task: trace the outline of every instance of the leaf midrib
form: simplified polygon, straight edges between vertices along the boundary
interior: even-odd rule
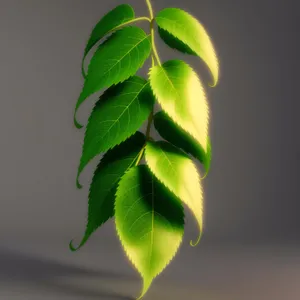
[[[130,52],[132,52],[134,48],[139,47],[137,46],[141,43],[151,35],[149,34],[147,35],[141,40],[137,43],[128,51],[119,59],[117,59],[117,62],[113,65],[109,68],[111,69],[106,70],[106,71],[102,76],[102,78],[106,76],[116,65],[120,63],[120,61],[122,61],[126,56],[130,54]]]

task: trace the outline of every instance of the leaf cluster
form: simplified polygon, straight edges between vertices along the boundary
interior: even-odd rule
[[[88,218],[84,237],[76,248],[70,241],[70,250],[75,251],[82,247],[99,227],[114,216],[117,233],[128,257],[141,275],[144,283],[140,298],[144,296],[156,276],[161,273],[176,253],[182,241],[184,230],[184,205],[192,211],[199,226],[199,235],[195,245],[199,242],[203,229],[203,192],[200,173],[195,164],[196,159],[203,165],[206,173],[210,170],[211,146],[209,136],[209,107],[202,81],[192,67],[182,60],[169,60],[161,63],[155,44],[155,32],[171,48],[182,53],[199,57],[206,65],[212,76],[212,87],[217,84],[219,73],[218,59],[210,37],[201,23],[188,12],[177,8],[165,8],[154,15],[150,1],[146,0],[151,17],[136,17],[133,8],[126,4],[119,5],[102,17],[93,30],[86,46],[82,62],[83,87],[75,107],[74,122],[77,128],[83,127],[77,120],[76,114],[82,103],[95,93],[103,91],[91,112],[86,128],[82,152],[77,175],[77,185],[80,189],[79,176],[90,161],[102,154],[104,154],[96,168],[91,182],[88,199]],[[153,63],[146,79],[136,74],[150,57]],[[134,24],[139,21],[148,21],[150,30],[149,34]],[[151,136],[152,122],[161,139],[156,142]],[[86,71],[85,64],[87,55],[96,47]],[[148,121],[146,133],[142,133],[139,129]],[[159,105],[159,111],[153,111],[156,101]]]

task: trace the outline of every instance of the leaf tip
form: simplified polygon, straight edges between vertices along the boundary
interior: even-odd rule
[[[75,125],[77,129],[80,129],[84,126],[79,123],[78,122],[76,119],[75,114],[74,116],[74,125]]]
[[[77,176],[76,182],[76,186],[78,189],[82,189],[82,186],[79,182],[79,180]]]
[[[73,246],[73,240],[71,240],[69,244],[69,249],[73,252],[77,251],[80,247],[77,247],[77,248]]]
[[[202,232],[200,232],[198,237],[196,241],[194,243],[191,239],[190,244],[190,246],[195,247],[199,244],[200,241],[202,236]]]

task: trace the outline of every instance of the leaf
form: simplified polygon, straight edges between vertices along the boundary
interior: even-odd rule
[[[115,194],[117,189],[117,185],[120,179],[124,174],[133,164],[137,158],[146,140],[144,135],[140,132],[137,132],[127,140],[106,153],[98,165],[94,174],[90,188],[89,196],[88,219],[84,236],[78,247],[76,249],[72,244],[72,240],[70,243],[70,250],[75,251],[82,247],[86,243],[93,232],[113,216],[114,212]]]
[[[84,69],[84,61],[86,57],[89,52],[95,45],[99,41],[107,34],[112,32],[117,27],[121,25],[125,25],[125,23],[134,19],[135,15],[133,8],[127,4],[122,4],[117,6],[101,18],[100,20],[94,28],[91,34],[85,49],[84,54],[82,61],[82,74],[85,79],[86,75]]]
[[[208,103],[201,83],[197,75],[189,65],[180,60],[171,60],[166,62],[161,66],[156,66],[151,68],[149,76],[151,87],[155,95],[163,110],[171,117],[174,122],[180,126],[183,130],[187,132],[201,145],[203,149],[207,149],[209,113]]]
[[[148,166],[157,179],[164,184],[164,185],[187,205],[193,213],[198,223],[200,231],[199,236],[195,244],[190,244],[194,246],[198,244],[202,235],[203,221],[203,194],[202,187],[199,180],[199,175],[193,161],[183,152],[171,144],[163,141],[159,141],[157,142],[147,142],[145,153],[145,158]]]
[[[161,111],[154,115],[153,122],[154,120],[154,125],[160,136],[177,147],[182,149],[187,153],[189,153],[199,160],[204,166],[206,170],[206,175],[208,172],[210,167],[211,157],[211,150],[210,141],[208,137],[207,149],[206,151],[199,145],[191,135],[183,130],[176,124],[173,121],[165,112]]]
[[[182,241],[184,229],[184,214],[182,206],[176,197],[161,184],[152,175],[147,166],[143,165],[139,165],[130,169],[120,180],[116,195],[115,208],[115,219],[117,232],[126,254],[143,278],[143,289],[139,299],[143,297],[149,288],[154,278],[162,272],[175,255]]]
[[[78,181],[79,175],[87,164],[96,156],[112,148],[125,140],[137,131],[148,117],[154,105],[154,98],[149,83],[144,79],[138,76],[134,76],[119,84],[108,89],[100,98],[93,110],[89,119],[85,135],[82,154],[78,170],[77,181],[77,187],[81,187]]]
[[[163,28],[158,27],[158,31],[159,35],[164,42],[171,48],[175,49],[183,53],[184,53],[197,56],[197,54],[193,51],[184,43],[175,37],[166,30],[162,29]]]
[[[76,120],[76,113],[79,107],[88,97],[104,88],[107,88],[115,84],[122,82],[135,74],[142,66],[151,53],[151,45],[150,36],[146,34],[143,30],[135,26],[130,26],[119,30],[114,33],[102,44],[101,44],[91,60],[88,70],[88,73],[83,88],[76,105],[74,116],[74,122],[77,128],[83,127]]]
[[[211,40],[208,34],[202,24],[194,17],[192,15],[181,9],[175,8],[165,8],[159,12],[155,18],[157,24],[160,28],[169,32],[174,38],[179,40],[183,43],[199,56],[206,64],[210,70],[212,74],[213,78],[213,86],[217,85],[219,74],[219,65],[217,55]],[[174,42],[172,47],[176,46]],[[178,47],[177,50],[182,51]],[[166,40],[167,45],[169,40]]]

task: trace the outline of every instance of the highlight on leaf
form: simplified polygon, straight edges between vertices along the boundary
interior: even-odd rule
[[[154,176],[162,183],[184,203],[185,203],[194,215],[198,223],[199,229],[199,235],[196,242],[191,244],[193,247],[199,243],[203,229],[203,195],[202,186],[201,186],[198,172],[192,160],[182,151],[171,144],[164,141],[152,142],[148,141],[145,150],[145,156],[146,162]]]
[[[74,116],[74,122],[77,128],[83,127],[76,121],[76,113],[81,104],[91,95],[105,88],[108,88],[115,84],[122,82],[135,74],[143,65],[151,52],[151,45],[150,36],[145,33],[141,28],[134,26],[128,26],[116,31],[103,43],[99,47],[92,58],[88,69],[88,73],[81,93],[76,104]]]
[[[169,60],[162,65],[151,68],[149,75],[150,85],[158,101],[162,108],[171,118],[178,125],[192,136],[203,149],[207,150],[208,136],[209,109],[204,89],[198,76],[190,66],[181,60]]]
[[[200,57],[207,65],[213,77],[213,87],[217,84],[219,76],[219,63],[214,46],[204,26],[194,17],[190,13],[178,8],[165,8],[156,14],[155,20],[159,28],[169,32],[169,34],[173,36],[173,39],[167,38],[166,40],[164,35],[160,36],[169,46],[183,52],[181,47],[177,47],[178,43],[183,44]],[[177,40],[177,43],[174,41]]]
[[[98,42],[108,34],[121,25],[123,25],[130,21],[134,19],[135,15],[133,8],[127,4],[122,4],[117,6],[101,18],[94,28],[87,43],[84,53],[82,61],[82,74],[85,79],[86,76],[84,68],[84,63],[85,59],[89,52],[96,44]]]
[[[97,229],[112,217],[114,216],[114,211],[115,195],[118,183],[122,176],[133,166],[139,155],[146,141],[145,135],[138,131],[131,137],[114,148],[105,153],[105,154],[95,170],[92,180],[89,193],[88,218],[85,233],[83,238],[78,246],[74,247],[72,240],[69,246],[72,251],[75,251],[81,248],[88,240],[93,233]]]
[[[184,230],[184,212],[179,200],[152,175],[147,166],[143,165],[139,165],[130,169],[120,180],[116,195],[115,208],[115,220],[117,233],[127,256],[143,278],[143,288],[139,299],[143,297],[149,288],[154,278],[162,272],[175,255],[182,241]]]
[[[171,119],[164,111],[160,111],[154,115],[153,121],[156,129],[160,136],[175,146],[179,148],[190,154],[201,162],[204,166],[207,174],[209,170],[210,166],[211,158],[211,147],[209,137],[208,138],[207,148],[205,152],[201,145],[190,135],[190,134],[186,132]]]
[[[114,147],[122,142],[135,133],[147,119],[153,108],[154,102],[154,97],[150,87],[149,82],[141,77],[133,76],[125,81],[114,86],[105,91],[96,104],[89,119],[85,135],[82,153],[78,170],[77,181],[77,187],[81,187],[78,181],[79,175],[87,164],[96,156]]]

